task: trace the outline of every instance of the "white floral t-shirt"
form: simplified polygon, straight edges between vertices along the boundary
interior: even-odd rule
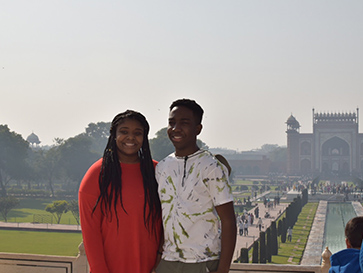
[[[232,191],[228,181],[228,172],[225,166],[218,161],[209,151],[200,150],[195,153],[186,157],[177,157],[173,154],[160,161],[156,167],[156,178],[159,185],[158,189],[162,206],[162,212],[165,240],[162,258],[169,261],[179,261],[193,263],[219,259],[220,251],[221,248],[219,222],[215,207],[229,202],[233,201]]]

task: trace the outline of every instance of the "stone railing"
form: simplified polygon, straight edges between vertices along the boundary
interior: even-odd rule
[[[60,256],[38,255],[26,254],[4,253],[0,253],[0,272],[3,273],[89,273],[88,264],[83,245],[83,243],[81,243],[78,248],[79,248],[79,252],[77,257]]]
[[[79,244],[79,252],[76,257],[62,256],[39,255],[31,254],[0,253],[0,273],[15,273],[89,273],[89,268],[86,255],[85,254],[83,243]],[[235,263],[231,264],[230,273],[244,272],[257,273],[269,272],[272,273],[278,272],[295,273],[301,272],[306,273],[328,273],[330,266],[330,260],[331,252],[326,248],[322,255],[322,261],[321,265],[290,265],[268,264]]]
[[[274,273],[280,272],[293,273],[300,273],[298,272],[307,273],[323,273],[320,266],[318,265],[314,266],[310,265],[306,266],[296,265],[291,265],[269,264],[253,264],[249,263],[247,264],[239,263],[237,264],[231,264],[230,273],[246,272],[253,273],[267,273],[265,272]]]
[[[89,269],[83,245],[83,242],[79,246],[79,252],[77,257],[58,256],[38,255],[22,254],[4,253],[0,253],[0,272],[13,273],[89,273]],[[262,273],[266,272],[273,273],[277,272],[296,273],[302,272],[303,273],[328,273],[330,266],[330,259],[331,253],[327,248],[322,255],[322,265],[289,265],[267,264],[235,263],[231,264],[230,273],[244,272],[257,273]]]
[[[235,263],[231,264],[230,273],[244,272],[255,273],[263,273],[267,272],[272,273],[279,273],[277,272],[285,273],[283,272],[290,273],[296,273],[300,272],[305,273],[328,273],[330,266],[330,257],[332,254],[327,247],[322,254],[322,261],[321,265],[293,265],[271,264],[262,264],[240,263]]]

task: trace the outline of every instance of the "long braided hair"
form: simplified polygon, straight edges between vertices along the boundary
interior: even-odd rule
[[[144,197],[144,225],[150,231],[156,231],[156,224],[161,216],[161,208],[160,201],[157,189],[158,185],[155,178],[155,172],[150,150],[148,138],[149,129],[149,125],[146,119],[141,113],[132,110],[128,110],[115,116],[111,124],[110,133],[106,147],[104,151],[102,165],[99,177],[99,184],[100,194],[93,209],[93,213],[99,203],[100,205],[102,214],[112,218],[112,206],[114,209],[117,222],[117,226],[119,226],[119,221],[117,213],[117,203],[120,202],[123,210],[127,214],[123,204],[122,193],[122,181],[121,177],[122,171],[117,152],[116,137],[116,130],[118,125],[122,123],[126,119],[131,119],[139,121],[144,128],[143,139],[143,143],[141,148],[138,153],[140,160],[140,167],[143,179]],[[147,211],[147,207],[149,207],[148,214]]]

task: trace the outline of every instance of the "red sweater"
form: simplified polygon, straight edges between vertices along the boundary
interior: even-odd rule
[[[158,225],[157,239],[152,231],[150,234],[145,227],[143,214],[144,198],[143,181],[140,169],[140,164],[125,164],[121,163],[122,173],[122,190],[123,204],[127,214],[123,210],[119,201],[117,205],[117,212],[119,221],[119,225],[117,228],[117,220],[113,209],[112,214],[112,218],[101,215],[100,203],[92,215],[92,211],[100,192],[98,180],[102,162],[101,158],[89,168],[82,181],[79,192],[79,203],[80,215],[83,239],[86,253],[90,267],[91,273],[150,273],[155,263],[159,243],[161,226],[161,220]]]

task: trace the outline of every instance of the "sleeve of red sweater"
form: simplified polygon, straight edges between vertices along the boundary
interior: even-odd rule
[[[92,273],[109,273],[109,271],[105,260],[103,242],[101,231],[101,226],[102,216],[99,208],[92,213],[93,208],[99,195],[98,180],[101,164],[101,159],[92,166],[90,168],[85,175],[81,183],[79,193],[79,207],[83,241],[87,257]]]

